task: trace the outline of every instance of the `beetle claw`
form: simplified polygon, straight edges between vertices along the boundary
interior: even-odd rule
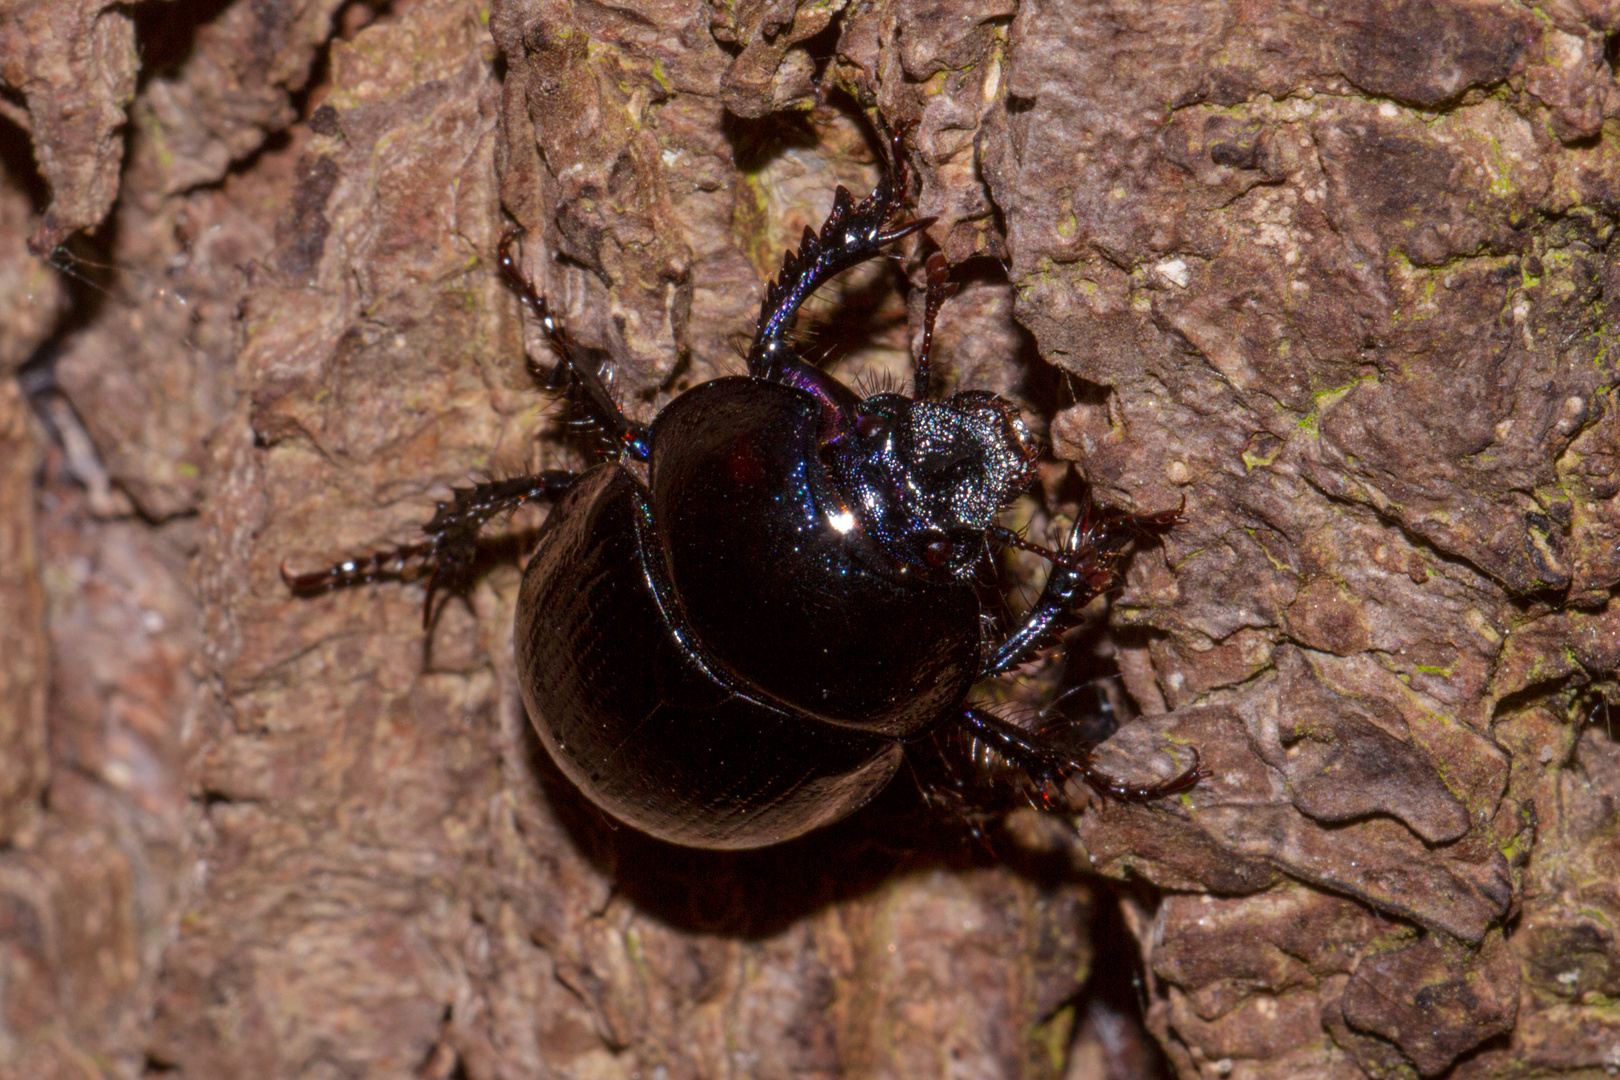
[[[885,245],[931,227],[938,220],[937,216],[929,216],[902,223],[880,233],[876,236],[875,241],[878,245]]]
[[[1154,801],[1189,790],[1211,775],[1203,763],[1196,746],[1188,746],[1193,755],[1193,764],[1174,776],[1148,785],[1133,784],[1095,767],[1090,750],[1073,760],[1074,771],[1092,788],[1104,797],[1111,797],[1124,802],[1144,803]]]

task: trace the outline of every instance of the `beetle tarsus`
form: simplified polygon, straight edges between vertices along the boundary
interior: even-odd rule
[[[435,515],[422,529],[430,537],[427,541],[394,547],[341,562],[325,570],[301,574],[292,573],[285,564],[280,568],[283,580],[295,595],[312,596],[342,588],[388,580],[409,582],[428,578],[423,615],[425,627],[431,622],[434,598],[440,590],[465,591],[478,560],[478,535],[486,522],[534,500],[554,501],[569,492],[578,476],[567,470],[548,470],[540,473],[454,489],[452,500],[438,502]]]
[[[1128,802],[1150,802],[1187,791],[1211,775],[1195,746],[1186,746],[1193,756],[1193,764],[1176,775],[1149,785],[1131,784],[1096,768],[1088,751],[1073,763],[1077,773],[1099,794]]]
[[[1096,767],[1090,747],[1077,751],[1048,744],[1039,733],[1029,732],[984,710],[969,706],[962,711],[962,724],[969,734],[1014,767],[1023,779],[1030,802],[1043,810],[1056,811],[1068,808],[1063,790],[1068,778],[1079,777],[1098,794],[1126,802],[1152,802],[1190,789],[1209,775],[1196,748],[1191,746],[1193,765],[1174,776],[1151,784],[1132,783]]]
[[[391,548],[342,562],[323,570],[300,574],[293,572],[284,562],[280,568],[281,577],[291,592],[299,596],[309,597],[338,589],[388,580],[413,580],[421,574],[410,571],[431,548],[432,544],[422,543]]]

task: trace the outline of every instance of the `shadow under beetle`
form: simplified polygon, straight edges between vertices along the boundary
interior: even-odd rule
[[[312,593],[387,577],[428,576],[426,618],[437,588],[465,585],[483,523],[532,499],[555,501],[523,576],[514,632],[522,695],[538,735],[564,774],[607,814],[657,837],[692,847],[742,849],[782,842],[849,815],[887,785],[914,743],[967,745],[977,764],[989,755],[1012,767],[1036,801],[1051,807],[1072,775],[1115,798],[1146,801],[1188,789],[1206,774],[1199,762],[1168,780],[1136,787],[1098,770],[1089,755],[966,704],[975,681],[1009,672],[1077,621],[1079,608],[1116,582],[1115,565],[1134,534],[1175,523],[1177,512],[1130,516],[1084,514],[1060,550],[1040,548],[995,522],[999,512],[1032,484],[1039,447],[1013,404],[989,392],[969,390],[930,400],[929,355],[935,316],[953,291],[942,255],[929,258],[923,334],[911,397],[886,392],[864,398],[799,357],[787,334],[799,307],[819,285],[933,221],[894,223],[907,189],[902,133],[892,138],[892,164],[873,192],[857,205],[842,186],[819,236],[810,229],[766,289],[744,376],[718,378],[679,395],[646,426],[624,415],[591,365],[581,365],[544,299],[518,270],[508,234],[499,251],[504,272],[537,317],[595,421],[617,446],[617,459],[581,473],[551,471],[459,489],[424,528],[429,540],[287,579],[296,593]],[[998,647],[986,642],[974,578],[992,542],[1036,552],[1052,562],[1045,588],[1018,627]]]

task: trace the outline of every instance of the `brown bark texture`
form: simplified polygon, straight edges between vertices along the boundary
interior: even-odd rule
[[[1181,1078],[1598,1078],[1620,1073],[1620,684],[1620,323],[1620,4],[1612,0],[492,0],[147,0],[5,0],[0,5],[0,1056],[0,1078],[1037,1077],[1114,1080],[1155,1075],[1084,985],[1098,963],[1125,983],[1138,961],[1146,1027]],[[1106,505],[1145,512],[1183,504],[1186,520],[1136,552],[1102,637],[1135,717],[1103,749],[1119,772],[1164,767],[1166,744],[1197,746],[1212,775],[1186,796],[1146,806],[1093,802],[1072,821],[1024,815],[993,835],[994,859],[952,842],[903,791],[802,842],[736,856],[685,852],[613,827],[545,761],[518,700],[510,637],[520,558],[509,553],[423,632],[420,586],[386,585],[294,599],[279,575],[411,539],[453,483],[585,462],[528,368],[547,349],[496,271],[495,247],[513,221],[528,229],[523,262],[580,341],[611,358],[615,393],[638,417],[738,362],[765,280],[842,183],[863,194],[880,174],[871,116],[909,128],[917,213],[967,285],[942,313],[935,356],[949,382],[1015,395]],[[816,301],[846,373],[902,371],[921,318],[910,242]],[[1119,904],[1129,947],[1092,941],[1093,914]],[[1017,509],[1040,532],[1057,510],[1033,498]]]

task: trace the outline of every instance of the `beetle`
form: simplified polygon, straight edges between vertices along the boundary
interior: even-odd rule
[[[872,192],[859,203],[840,185],[820,233],[808,228],[765,291],[744,374],[714,379],[676,396],[646,425],[618,407],[595,369],[581,363],[542,294],[519,269],[510,232],[498,252],[503,273],[534,315],[595,423],[616,447],[612,459],[585,472],[549,471],[457,489],[425,527],[428,540],[286,579],[302,595],[390,576],[428,575],[424,620],[431,618],[435,590],[467,583],[483,523],[532,500],[554,502],[522,578],[514,632],[522,697],[541,741],[569,781],[610,816],[664,840],[697,848],[738,849],[777,844],[844,817],[872,798],[898,771],[909,747],[953,741],[1013,769],[1048,808],[1074,775],[1108,796],[1144,802],[1186,790],[1207,775],[1193,747],[1191,767],[1157,784],[1133,785],[1099,770],[1090,753],[1019,726],[968,702],[974,683],[1012,671],[1079,620],[1079,608],[1116,583],[1118,562],[1135,536],[1179,521],[1178,510],[1144,515],[1084,514],[1058,550],[1034,545],[996,520],[1033,483],[1040,446],[1012,403],[986,390],[931,396],[930,353],[936,314],[954,290],[942,255],[928,259],[923,332],[911,392],[862,396],[802,358],[788,335],[801,304],[827,280],[933,223],[931,218],[896,223],[907,191],[903,129],[890,137],[890,164]],[[1036,552],[1052,564],[1041,595],[1005,641],[989,643],[974,580],[993,543]]]

